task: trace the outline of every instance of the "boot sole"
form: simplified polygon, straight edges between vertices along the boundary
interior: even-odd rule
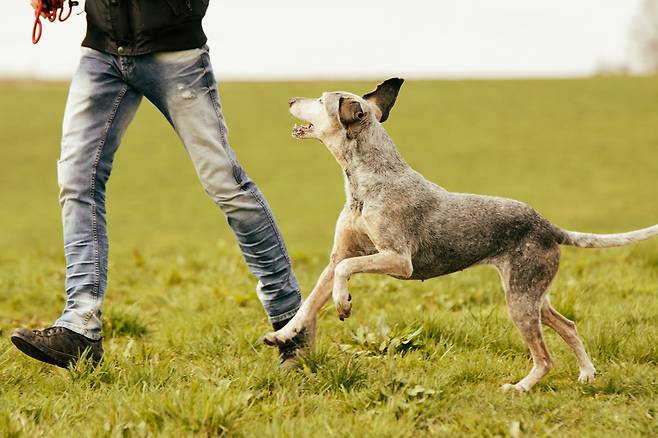
[[[12,343],[22,352],[28,356],[39,361],[43,362],[63,368],[67,368],[70,362],[76,360],[73,356],[44,347],[37,346],[31,343],[29,339],[24,338],[20,333],[14,333],[11,337]]]

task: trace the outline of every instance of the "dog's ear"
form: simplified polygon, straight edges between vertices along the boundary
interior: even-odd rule
[[[391,78],[381,84],[373,91],[363,96],[363,98],[371,103],[375,108],[377,119],[382,123],[388,119],[390,111],[395,103],[399,91],[405,79],[395,78]]]
[[[339,98],[339,107],[338,111],[340,122],[345,128],[347,132],[347,137],[350,139],[354,139],[363,128],[366,120],[366,115],[361,103],[354,99],[343,97]]]

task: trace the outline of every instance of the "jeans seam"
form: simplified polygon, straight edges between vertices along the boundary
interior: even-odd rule
[[[218,128],[223,149],[224,149],[231,165],[231,168],[234,180],[237,184],[241,184],[242,182],[237,172],[237,164],[227,149],[228,140],[227,135],[222,126],[222,122],[223,116],[220,109],[219,101],[215,94],[212,84],[208,77],[210,73],[209,66],[202,53],[201,58],[204,69],[204,79],[208,88],[212,105],[218,120]]]
[[[98,234],[96,195],[97,170],[103,150],[120,104],[128,89],[128,85],[124,85],[115,99],[106,126],[96,149],[96,153],[92,167],[92,172],[90,189],[92,216],[92,236],[94,251],[94,265],[96,280],[93,289],[94,303],[91,310],[85,316],[83,326],[86,327],[98,302],[98,298],[100,293],[101,274],[100,269],[100,254]]]
[[[286,283],[289,281],[292,270],[292,264],[284,244],[282,237],[278,231],[276,224],[269,210],[264,203],[256,193],[254,189],[249,189],[248,191],[258,203],[267,216],[270,227],[275,235],[277,239],[278,246],[285,258],[289,266],[288,273],[284,280]]]

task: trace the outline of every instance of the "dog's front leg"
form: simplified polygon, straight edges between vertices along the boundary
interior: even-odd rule
[[[391,275],[406,278],[410,277],[413,271],[413,268],[410,256],[401,254],[397,252],[389,250],[385,250],[373,255],[364,256],[345,259],[338,264],[335,271],[333,290],[333,299],[341,321],[350,316],[352,307],[351,302],[351,297],[348,290],[347,283],[351,276],[358,273],[378,273]]]
[[[295,337],[299,333],[315,318],[317,313],[327,301],[330,295],[333,282],[335,264],[330,263],[324,270],[320,276],[313,290],[292,319],[280,330],[266,334],[262,341],[269,345],[281,345]]]
[[[263,339],[267,345],[280,345],[292,339],[311,322],[315,319],[317,314],[330,297],[334,280],[335,269],[343,259],[354,254],[358,247],[355,243],[355,233],[349,225],[351,221],[351,213],[349,209],[344,209],[338,219],[335,232],[334,243],[328,265],[323,271],[309,296],[292,319],[281,329],[276,332],[268,333]]]

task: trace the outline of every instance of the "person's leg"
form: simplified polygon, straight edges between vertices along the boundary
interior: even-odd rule
[[[67,303],[62,316],[56,321],[55,326],[64,327],[94,340],[101,338],[101,308],[106,287],[108,248],[105,201],[105,186],[110,175],[113,159],[123,134],[135,114],[142,96],[124,81],[123,76],[127,68],[118,57],[83,47],[83,56],[71,85],[64,115],[61,156],[58,162],[58,182],[60,189],[66,263],[66,283]]]
[[[87,351],[92,362],[100,361],[103,355],[100,314],[106,283],[108,248],[105,214],[105,186],[110,174],[113,159],[122,135],[137,109],[142,96],[122,79],[130,66],[116,57],[84,48],[80,64],[71,84],[64,117],[61,156],[58,162],[58,182],[60,186],[66,267],[66,306],[62,315],[53,326],[42,330],[16,329],[10,337],[17,348],[29,356],[43,362],[63,367],[75,362]]]
[[[223,210],[234,233],[250,270],[259,280],[257,293],[272,323],[286,321],[295,314],[301,303],[299,285],[293,272],[287,250],[270,208],[260,191],[245,173],[228,143],[226,123],[223,116],[216,83],[209,60],[207,47],[184,51],[158,53],[137,58],[135,71],[131,78],[136,88],[155,104],[170,122],[181,139],[194,165],[205,190],[215,203]]]

